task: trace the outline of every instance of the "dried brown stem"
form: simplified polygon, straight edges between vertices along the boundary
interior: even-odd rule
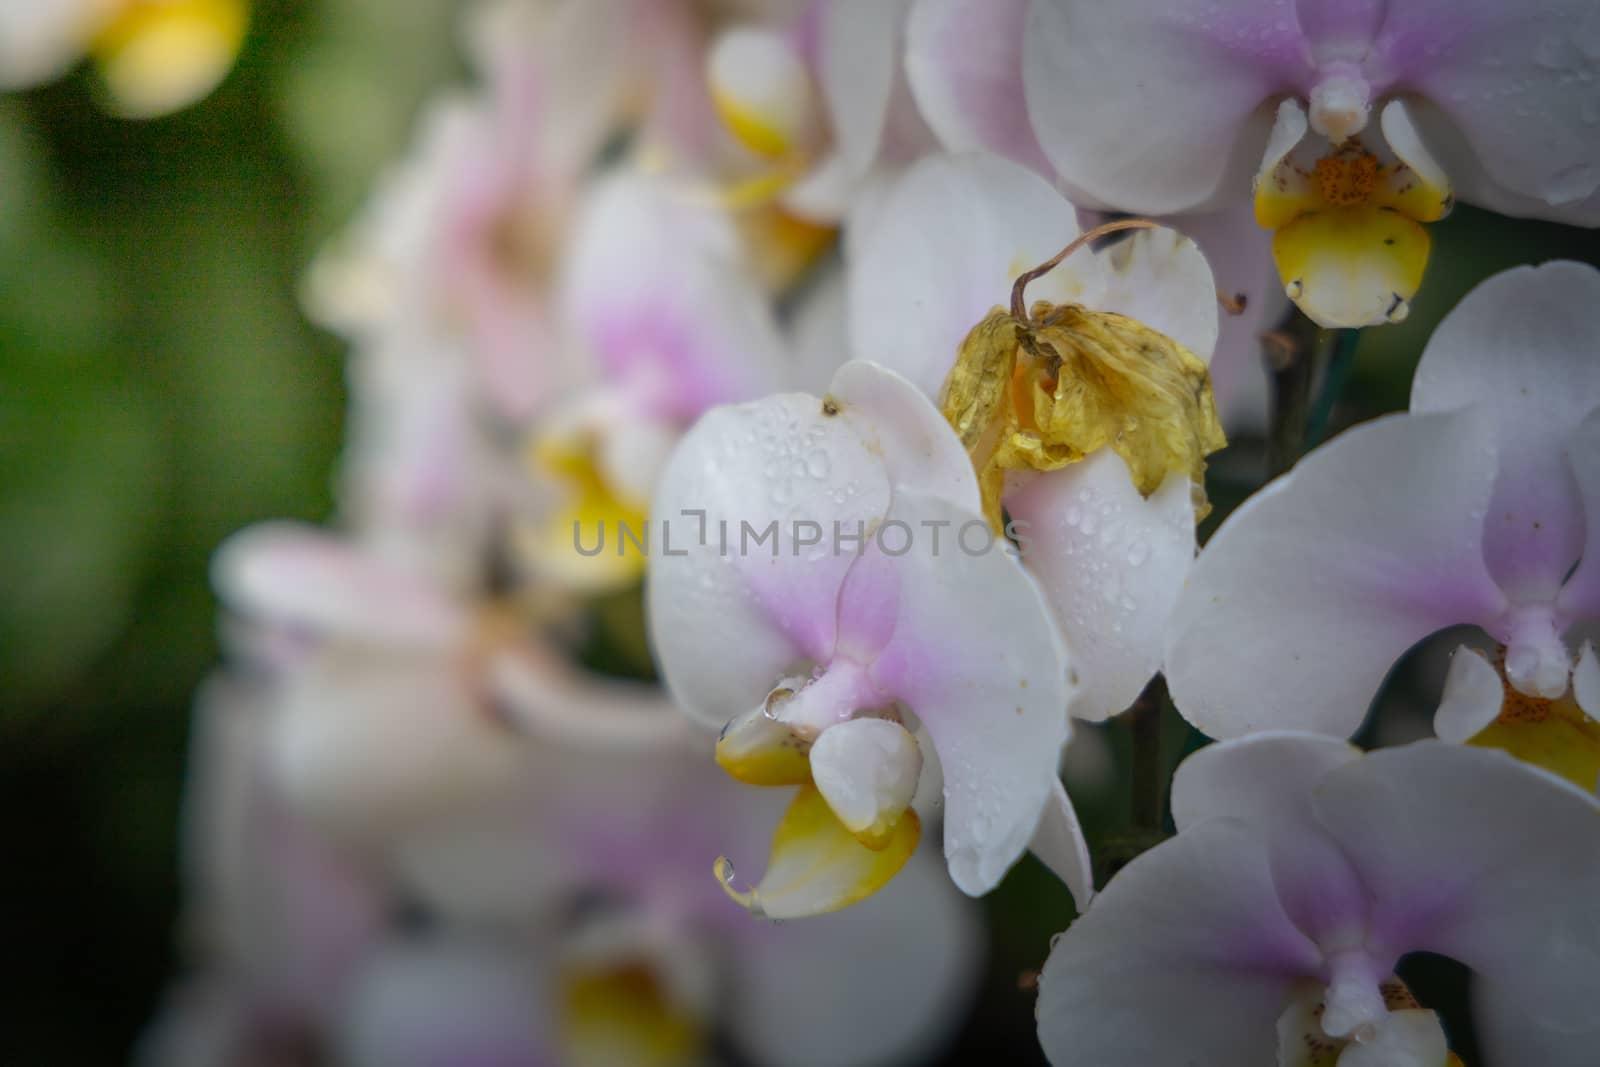
[[[1148,219],[1123,219],[1098,226],[1082,234],[1046,262],[1020,275],[1016,280],[1013,287],[1010,306],[1012,316],[1021,322],[1028,323],[1025,295],[1026,285],[1047,274],[1078,249],[1091,242],[1109,234],[1125,230],[1158,228],[1161,224]]]

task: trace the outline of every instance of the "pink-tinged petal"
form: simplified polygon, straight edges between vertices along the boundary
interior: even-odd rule
[[[1054,173],[1030,125],[1022,76],[1022,47],[1029,0],[917,0],[907,24],[905,65],[907,78],[923,115],[945,148],[954,151],[988,150],[1048,177]]]
[[[839,601],[839,651],[867,664],[877,687],[906,703],[931,737],[944,774],[946,855],[955,884],[973,896],[989,891],[1028,846],[1057,777],[1057,764],[1067,736],[1068,662],[1042,596],[1011,554],[993,539],[978,513],[914,491],[900,490],[877,537],[846,579]]]
[[[1480,652],[1464,645],[1455,649],[1445,680],[1439,706],[1433,720],[1434,731],[1440,739],[1454,743],[1464,743],[1490,725],[1500,713],[1505,699],[1505,685],[1497,671]]]
[[[1600,191],[1587,198],[1557,207],[1537,197],[1520,194],[1495,181],[1481,166],[1472,148],[1452,119],[1429,100],[1413,97],[1406,104],[1429,152],[1449,177],[1457,199],[1510,217],[1543,219],[1591,227],[1600,225]]]
[[[741,925],[728,943],[731,959],[727,1024],[740,1047],[756,1062],[777,1067],[871,1067],[890,1062],[921,1062],[941,1048],[966,1016],[981,969],[983,929],[973,904],[952,887],[935,850],[924,847],[889,884],[869,899],[840,911],[794,923]]]
[[[950,426],[930,400],[904,377],[871,361],[851,361],[836,373],[828,394],[854,422],[869,450],[881,456],[895,490],[912,490],[939,497],[967,511],[981,512],[981,503],[974,466]]]
[[[317,529],[288,521],[254,526],[234,535],[219,549],[213,563],[212,579],[219,596],[234,610],[274,625],[308,630],[316,635],[381,643],[444,647],[463,637],[468,623],[463,611],[422,576],[410,570],[361,551],[349,543]]]
[[[636,391],[647,415],[690,422],[710,406],[756,398],[781,386],[787,371],[786,354],[769,301],[741,256],[737,237],[728,218],[659,181],[635,174],[612,177],[595,188],[578,226],[564,284],[563,304],[580,340],[594,357],[606,383]]]
[[[226,675],[207,681],[197,701],[189,785],[183,812],[183,856],[188,892],[185,923],[208,954],[207,962],[250,989],[247,1011],[318,1026],[329,1020],[359,960],[378,939],[388,918],[389,896],[376,880],[338,852],[305,821],[295,817],[268,777],[268,748],[275,719],[268,692]]]
[[[1600,191],[1600,139],[1593,135],[1593,124],[1600,115],[1600,13],[1582,0],[1546,0],[1510,8],[1493,0],[1470,0],[1464,3],[1435,0],[1408,0],[1390,5],[1373,49],[1407,90],[1426,99],[1448,116],[1470,148],[1472,167],[1505,191],[1561,209],[1576,206]]]
[[[1309,55],[1287,0],[1257,0],[1202,10],[1151,0],[1104,4],[1091,0],[1034,0],[1024,38],[1024,80],[1031,122],[1046,155],[1062,178],[1112,207],[1148,214],[1169,214],[1246,199],[1271,123],[1270,98],[1306,81]],[[1114,108],[1095,105],[1105,99],[1118,101]]]
[[[890,191],[851,250],[849,308],[852,350],[900,373],[930,397],[937,397],[966,334],[995,306],[1007,304],[1015,277],[1052,257],[1079,234],[1074,208],[1042,178],[1018,165],[990,155],[933,156],[913,166]],[[1032,297],[1073,300],[1100,277],[1100,268],[1083,251],[1029,291]]]
[[[1195,539],[1192,496],[1187,474],[1174,474],[1147,500],[1138,492],[1122,458],[1106,448],[1084,462],[1024,480],[1004,497],[1027,569],[1038,580],[1073,658],[1080,686],[1069,707],[1073,718],[1100,721],[1127,709],[1161,666],[1167,625],[1195,556]]]
[[[1053,787],[1036,831],[1028,846],[1029,851],[1063,882],[1073,897],[1076,908],[1081,913],[1089,906],[1095,894],[1093,868],[1087,840],[1071,800],[1064,786],[1058,780]]]
[[[1364,923],[1369,905],[1366,890],[1353,875],[1337,844],[1329,838],[1314,816],[1310,788],[1332,769],[1360,758],[1360,751],[1337,739],[1293,732],[1265,732],[1208,746],[1185,760],[1173,782],[1174,818],[1182,832],[1212,819],[1237,819],[1252,826],[1263,840],[1280,904],[1299,929],[1322,944],[1347,936]]]
[[[335,1041],[339,1062],[354,1067],[555,1067],[563,1060],[557,1052],[554,1020],[546,1017],[553,1000],[531,947],[466,935],[436,935],[394,943],[371,959],[353,995]]]
[[[1600,922],[1592,905],[1600,891],[1600,803],[1566,781],[1496,750],[1427,741],[1374,753],[1327,776],[1314,791],[1319,818],[1335,836],[1371,894],[1374,909],[1369,944],[1441,953],[1473,969],[1477,1003],[1502,1049],[1556,1034],[1593,1031],[1593,1006],[1600,993]],[[1573,1067],[1592,1061],[1592,1047],[1560,1043],[1567,1050],[1553,1059],[1526,1060],[1515,1055],[1501,1062],[1528,1062]]]
[[[1208,745],[1186,759],[1178,768],[1172,783],[1171,803],[1174,822],[1180,834],[1212,818],[1235,818],[1257,825],[1282,821],[1308,824],[1314,819],[1310,789],[1325,773],[1362,757],[1359,749],[1337,738],[1282,731],[1267,731],[1236,740]]]
[[[1260,835],[1233,819],[1215,819],[1195,827],[1139,857],[1117,875],[1084,914],[1057,939],[1041,976],[1038,1007],[1039,1037],[1048,1058],[1056,1065],[1163,1064],[1262,1065],[1276,1063],[1275,1027],[1297,978],[1314,973],[1320,962],[1318,950],[1293,925],[1280,907]]]
[[[1504,598],[1483,564],[1481,528],[1494,476],[1493,450],[1483,444],[1484,416],[1470,411],[1450,414],[1390,416],[1354,429],[1314,452],[1232,514],[1201,553],[1173,615],[1165,660],[1173,697],[1184,717],[1213,737],[1232,737],[1270,727],[1303,729],[1345,737],[1356,731],[1389,668],[1414,642],[1452,624],[1491,621],[1504,609]]]
[[[717,727],[760,704],[774,685],[802,661],[821,662],[833,651],[839,590],[857,554],[848,546],[835,551],[835,531],[849,538],[883,517],[890,505],[890,484],[882,459],[870,453],[853,423],[815,397],[785,393],[752,404],[710,411],[684,438],[665,468],[651,509],[654,539],[646,600],[657,659],[671,692],[687,712]]]
[[[1589,415],[1571,438],[1568,456],[1579,486],[1586,534],[1580,563],[1561,591],[1557,603],[1559,613],[1568,624],[1581,620],[1600,619],[1600,409]]]
[[[1440,324],[1427,345],[1415,376],[1411,407],[1416,412],[1443,411],[1477,404],[1484,413],[1498,459],[1498,471],[1483,530],[1485,552],[1491,572],[1513,601],[1551,601],[1583,549],[1586,525],[1576,470],[1583,457],[1575,435],[1582,421],[1600,406],[1600,374],[1595,371],[1595,338],[1600,332],[1600,270],[1574,262],[1557,262],[1538,267],[1519,267],[1480,283]]]

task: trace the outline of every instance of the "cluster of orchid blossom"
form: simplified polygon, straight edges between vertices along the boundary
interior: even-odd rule
[[[272,523],[238,533],[215,560],[231,660],[198,700],[188,827],[192,969],[144,1049],[151,1065],[874,1065],[933,1055],[971,1002],[982,944],[973,905],[1030,850],[1060,878],[1079,906],[1038,977],[1038,1037],[1060,1067],[1448,1067],[1453,1034],[1395,973],[1407,953],[1446,955],[1471,969],[1476,1045],[1488,1067],[1582,1067],[1600,1058],[1600,659],[1585,638],[1600,609],[1600,271],[1571,262],[1522,267],[1484,281],[1442,322],[1420,358],[1409,409],[1347,430],[1246,500],[1199,549],[1208,462],[1231,428],[1265,421],[1261,337],[1285,320],[1344,330],[1399,322],[1424,284],[1433,224],[1459,199],[1508,215],[1600,224],[1600,13],[1582,0],[1440,3],[1434,0],[484,0],[464,12],[472,78],[426,110],[414,148],[306,280],[307,311],[349,342],[350,417],[332,529]],[[243,35],[243,4],[184,0],[0,1],[0,76],[21,85],[92,53],[121,111],[162,112],[212,83]],[[1156,716],[1167,703],[1214,742],[1183,761],[1142,852],[1115,872],[1082,830],[1060,772],[1077,724]],[[1365,753],[1348,743],[1399,659],[1452,627],[1476,627],[1451,657],[1430,739]],[[1316,370],[1320,354],[1278,331],[1277,355]]]

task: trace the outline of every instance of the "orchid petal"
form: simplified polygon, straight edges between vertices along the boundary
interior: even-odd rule
[[[1483,455],[1481,416],[1466,412],[1445,415],[1394,415],[1351,430],[1314,453],[1231,515],[1200,555],[1173,615],[1165,666],[1178,709],[1211,736],[1236,736],[1273,725],[1347,736],[1354,732],[1390,667],[1413,643],[1449,625],[1494,619],[1505,605],[1482,560],[1480,520],[1489,498],[1495,465]]]
[[[1580,709],[1592,719],[1600,720],[1600,658],[1597,654],[1593,643],[1585,641],[1572,675],[1573,696]]]
[[[1443,1067],[1448,1063],[1449,1051],[1446,1036],[1436,1012],[1414,1009],[1405,1009],[1391,1012],[1375,1024],[1373,1036],[1369,1040],[1352,1042],[1339,1056],[1337,1067]]]
[[[1425,741],[1373,753],[1328,775],[1313,790],[1319,819],[1335,836],[1372,897],[1369,943],[1397,951],[1424,950],[1445,954],[1471,967],[1487,996],[1477,1000],[1508,1043],[1544,1030],[1575,1032],[1592,1028],[1592,1005],[1600,990],[1600,928],[1592,904],[1600,890],[1600,806],[1593,796],[1548,773],[1491,750]],[[1584,1054],[1537,1061],[1576,1067],[1593,1054],[1586,1045]]]
[[[1243,203],[1227,211],[1167,218],[1168,226],[1194,240],[1207,260],[1219,292],[1231,299],[1243,298],[1243,313],[1226,312],[1219,317],[1216,343],[1210,365],[1213,393],[1224,427],[1262,429],[1266,424],[1269,380],[1262,366],[1261,334],[1277,327],[1290,306],[1271,256],[1271,234],[1256,224],[1251,205]]]
[[[1298,929],[1319,942],[1346,935],[1352,923],[1360,923],[1368,909],[1367,890],[1353,874],[1339,846],[1317,822],[1308,787],[1334,769],[1359,759],[1361,751],[1337,739],[1284,731],[1268,731],[1205,747],[1185,761],[1174,780],[1174,816],[1182,831],[1215,819],[1235,819],[1251,825],[1262,838],[1279,903]]]
[[[795,923],[756,925],[730,939],[727,1024],[752,1061],[776,1067],[873,1067],[891,1061],[917,1062],[939,1050],[967,1013],[982,949],[983,929],[972,902],[954,890],[934,851],[923,848],[889,884],[869,899],[841,911]]]
[[[939,410],[907,380],[894,371],[870,361],[853,361],[838,369],[827,395],[857,427],[869,451],[880,456],[897,491],[908,490],[934,495],[968,511],[978,511],[981,505],[976,474],[970,459]]]
[[[1104,265],[1104,288],[1088,300],[1096,310],[1119,313],[1132,318],[1178,342],[1203,361],[1209,362],[1216,346],[1219,325],[1218,288],[1207,260],[1193,240],[1176,230],[1164,227],[1134,232],[1099,255]]]
[[[1494,490],[1483,526],[1484,547],[1491,573],[1514,601],[1552,599],[1584,548],[1585,522],[1583,503],[1574,473],[1585,460],[1575,436],[1582,421],[1600,406],[1600,376],[1594,372],[1594,337],[1600,329],[1600,271],[1578,263],[1558,262],[1506,271],[1480,284],[1442,321],[1428,342],[1414,380],[1411,406],[1414,412],[1442,411],[1477,404],[1484,411],[1498,459]]]
[[[352,993],[351,1001],[335,1041],[339,1062],[354,1067],[445,1067],[466,1062],[521,1067],[553,1067],[562,1059],[547,1040],[553,1029],[539,1008],[552,1000],[527,954],[510,945],[469,938],[434,937],[396,943],[373,957]]]
[[[1600,224],[1600,190],[1580,200],[1554,205],[1537,195],[1524,194],[1496,180],[1483,167],[1474,149],[1452,117],[1441,107],[1426,98],[1413,97],[1408,102],[1410,114],[1431,155],[1436,158],[1442,170],[1449,175],[1459,200],[1509,217],[1542,219],[1591,227]]]
[[[1293,926],[1279,904],[1259,834],[1232,819],[1214,819],[1194,827],[1132,861],[1056,941],[1041,976],[1038,1007],[1039,1037],[1047,1056],[1056,1064],[1266,1064],[1275,1062],[1275,1026],[1297,977],[1312,971],[1319,962],[1317,949]]]
[[[527,771],[528,752],[505,727],[494,720],[451,656],[329,649],[288,677],[271,743],[272,774],[288,799],[322,831],[341,841],[368,844],[384,842],[414,826],[506,795]]]
[[[1145,214],[1168,214],[1212,206],[1245,191],[1272,121],[1265,105],[1290,80],[1307,72],[1304,45],[1294,18],[1285,19],[1277,0],[1257,0],[1198,12],[1153,0],[1108,4],[1085,0],[1034,0],[1025,36],[1023,69],[1029,113],[1043,150],[1061,176],[1103,202]],[[1117,108],[1096,107],[1093,100],[1119,100]]]
[[[1569,622],[1600,618],[1600,408],[1587,417],[1570,439],[1568,454],[1582,499],[1585,533],[1582,555],[1577,567],[1563,587],[1557,601],[1558,613]]]
[[[933,740],[944,775],[946,855],[955,884],[973,896],[990,890],[1024,851],[1037,826],[1056,777],[1061,749],[1067,739],[1068,663],[1040,592],[1009,553],[996,542],[977,513],[913,491],[900,491],[887,521],[901,523],[914,534],[878,536],[847,578],[840,596],[840,648],[867,663],[878,688],[899,698],[913,711]],[[891,555],[903,540],[910,540],[907,552]]]
[[[1445,680],[1440,702],[1433,721],[1434,731],[1440,739],[1455,743],[1464,743],[1492,724],[1500,713],[1505,699],[1505,684],[1497,671],[1480,652],[1464,645],[1454,651]]]
[[[916,164],[894,186],[859,240],[850,269],[849,311],[852,346],[855,353],[898,371],[931,398],[937,398],[965,337],[993,307],[1007,303],[1014,278],[1052,257],[1079,234],[1074,208],[1043,179],[1020,166],[990,155],[933,156]],[[1080,298],[1092,285],[1098,291],[1102,269],[1086,248],[1040,282],[1032,294],[1061,302]]]
[[[609,381],[631,381],[646,416],[689,422],[710,406],[755,398],[779,388],[787,372],[784,348],[769,301],[738,255],[738,239],[727,217],[648,177],[628,175],[609,178],[596,188],[575,233],[563,299],[572,322]]]
[[[1195,556],[1193,497],[1187,472],[1172,473],[1148,500],[1137,490],[1121,457],[1107,447],[1078,464],[1023,480],[1005,498],[1027,570],[1038,580],[1073,657],[1080,687],[1069,705],[1072,717],[1098,722],[1127,709],[1160,668],[1167,625]]]
[[[1592,80],[1598,71],[1592,42],[1600,28],[1593,10],[1580,3],[1556,0],[1513,10],[1489,0],[1443,4],[1428,0],[1391,4],[1374,45],[1375,51],[1405,57],[1407,89],[1433,103],[1452,121],[1470,149],[1473,166],[1498,187],[1561,210],[1583,202],[1600,190],[1600,145],[1588,133],[1600,95]]]
[[[801,786],[773,836],[767,868],[759,883],[745,891],[735,887],[736,870],[725,860],[718,859],[715,870],[730,898],[757,916],[772,919],[790,919],[829,913],[866,899],[891,881],[913,854],[920,837],[920,820],[914,811],[908,811],[891,828],[879,846],[871,849],[841,824],[816,785]]]
[[[419,574],[363,552],[343,540],[310,527],[284,521],[254,526],[235,535],[218,550],[211,574],[219,595],[235,610],[275,625],[306,628],[319,635],[375,643],[444,647],[464,637],[468,623],[465,613]]]
[[[833,651],[839,589],[856,557],[852,552],[832,550],[833,523],[848,536],[882,518],[889,509],[890,483],[882,459],[869,451],[850,417],[827,413],[822,400],[798,394],[784,394],[751,404],[711,411],[687,434],[665,468],[652,508],[660,532],[648,576],[647,605],[658,658],[668,685],[685,711],[717,727],[760,703],[777,681],[803,660],[820,661]],[[814,523],[817,541],[811,548],[798,543],[801,523]],[[739,655],[729,655],[729,635],[737,635]],[[774,523],[777,532],[758,541]]]
[[[745,147],[762,156],[779,160],[805,148],[814,121],[812,87],[803,59],[785,36],[778,32],[739,26],[720,35],[708,58],[708,75],[714,103],[724,123]]]
[[[1058,781],[1053,787],[1037,829],[1027,849],[1062,881],[1072,895],[1077,910],[1081,913],[1089,906],[1095,895],[1093,868],[1087,840],[1072,802],[1064,786]]]
[[[814,783],[842,825],[870,849],[890,843],[897,824],[909,809],[923,763],[916,739],[901,724],[877,718],[860,718],[826,728],[811,749],[810,767]]]
[[[1022,73],[1022,47],[1029,0],[916,0],[907,24],[905,65],[908,81],[925,118],[945,148],[954,151],[988,150],[1047,177],[1054,173],[1029,123]]]
[[[155,5],[140,4],[124,5],[98,32],[92,49],[114,113],[129,118],[156,118],[181,109],[210,94],[229,73],[243,44],[249,20],[249,5],[243,0],[179,0]]]
[[[1314,819],[1307,785],[1336,768],[1362,757],[1360,749],[1335,738],[1282,731],[1266,731],[1233,741],[1208,745],[1184,760],[1173,777],[1171,797],[1172,816],[1180,834],[1209,819],[1234,818],[1255,824],[1282,822],[1310,823]]]
[[[11,0],[0,5],[0,89],[15,90],[43,83],[66,73],[82,56],[105,11],[105,0],[62,0],[47,5]]]

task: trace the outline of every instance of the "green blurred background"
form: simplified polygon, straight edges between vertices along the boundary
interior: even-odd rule
[[[266,516],[327,517],[344,403],[340,346],[305,323],[296,287],[314,251],[357,209],[383,165],[404,149],[416,107],[430,89],[460,74],[449,0],[261,0],[248,49],[233,77],[207,102],[173,118],[141,125],[109,119],[96,110],[87,75],[0,102],[0,887],[0,1064],[119,1064],[177,966],[178,827],[190,694],[218,656],[207,569],[210,551],[230,531]],[[1462,211],[1438,229],[1433,274],[1408,323],[1365,336],[1338,422],[1404,406],[1412,364],[1433,323],[1474,281],[1504,266],[1561,256],[1597,258],[1591,234]],[[1035,1062],[1031,995],[1017,984],[1071,915],[1067,894],[1029,860],[987,904],[997,939],[981,1013],[952,1062]],[[1254,483],[1260,455],[1247,440],[1217,466],[1224,505]],[[1114,827],[1124,817],[1118,798],[1086,798],[1090,827]]]

